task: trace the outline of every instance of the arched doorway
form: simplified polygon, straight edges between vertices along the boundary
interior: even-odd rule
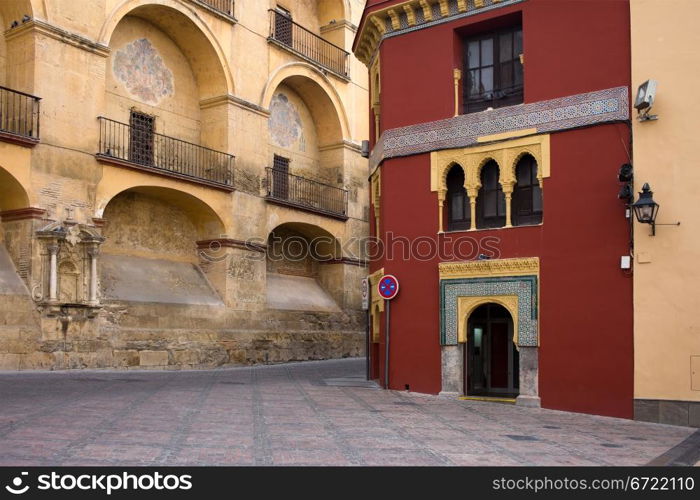
[[[477,307],[469,317],[467,327],[467,339],[464,356],[465,364],[464,370],[465,378],[464,382],[465,394],[469,396],[506,397],[516,397],[519,393],[519,353],[513,341],[513,320],[509,311],[503,306],[493,303],[489,303]]]

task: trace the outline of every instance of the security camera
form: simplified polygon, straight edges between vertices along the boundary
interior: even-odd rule
[[[631,164],[623,164],[620,168],[618,174],[618,180],[621,182],[629,182],[633,180],[633,168]]]
[[[361,153],[362,157],[367,158],[369,158],[370,154],[370,144],[368,140],[363,140],[361,144]]]
[[[657,86],[657,81],[649,79],[639,86],[636,97],[634,107],[639,113],[639,120],[642,121],[653,120],[657,119],[657,116],[649,114],[654,102]]]

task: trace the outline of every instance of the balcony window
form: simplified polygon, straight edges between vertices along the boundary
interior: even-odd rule
[[[229,191],[233,191],[233,166],[234,156],[224,152],[218,151],[172,137],[156,133],[154,129],[155,117],[143,113],[132,112],[129,124],[122,123],[103,117],[99,117],[100,127],[99,149],[96,156],[100,161],[186,180]]]
[[[152,165],[154,161],[154,137],[155,119],[153,116],[142,113],[133,110],[130,115],[130,137],[129,160],[142,165]]]
[[[268,40],[285,49],[290,51],[314,64],[332,72],[338,76],[347,79],[349,75],[349,53],[298,24],[293,21],[290,12],[278,6],[275,10],[270,10],[270,35]]]
[[[273,167],[267,169],[267,200],[273,203],[296,208],[310,212],[328,216],[342,220],[347,220],[348,200],[348,191],[344,189],[303,177],[288,173],[289,160],[285,158],[275,155]]]
[[[491,160],[482,167],[481,174],[481,187],[479,191],[476,204],[477,226],[478,229],[502,227],[505,225],[506,211],[506,206],[505,197],[499,179],[499,166],[495,161]]]
[[[523,103],[523,66],[520,57],[523,51],[522,36],[522,27],[514,27],[464,39],[465,71],[464,91],[463,100],[465,113],[483,111],[490,107],[495,108]]]
[[[40,98],[21,92],[0,86],[0,140],[3,140],[23,145],[32,146],[39,142],[39,106]]]
[[[235,21],[234,14],[234,0],[191,0],[194,2],[217,14],[222,15],[227,18],[231,21]]]
[[[513,225],[532,225],[541,224],[543,215],[542,200],[542,193],[537,176],[537,171],[538,167],[534,158],[530,155],[526,155],[521,158],[516,167],[516,183],[513,194],[512,207]]]
[[[461,166],[455,165],[450,170],[447,177],[447,192],[448,214],[448,231],[463,230],[469,230],[471,221],[470,205],[466,190],[464,186],[464,173]]]

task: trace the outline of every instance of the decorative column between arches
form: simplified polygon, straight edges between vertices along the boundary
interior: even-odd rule
[[[512,219],[512,197],[514,189],[514,181],[510,180],[502,182],[502,189],[505,198],[506,214],[505,227],[508,228],[513,226]]]
[[[439,221],[439,233],[444,233],[444,204],[446,199],[447,191],[445,190],[439,190],[438,193],[438,199]]]
[[[470,210],[470,230],[477,230],[476,221],[476,205],[478,196],[479,186],[470,186],[466,187],[468,198],[469,196]]]

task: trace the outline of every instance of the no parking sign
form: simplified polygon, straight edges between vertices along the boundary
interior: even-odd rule
[[[399,290],[399,280],[393,275],[388,274],[383,276],[378,283],[377,288],[378,294],[385,299],[386,308],[385,313],[386,320],[385,335],[385,361],[384,386],[386,390],[390,387],[389,382],[390,344],[390,327],[391,305],[391,300],[395,298]]]
[[[398,280],[395,276],[388,274],[390,275],[384,275],[380,280],[377,287],[379,295],[386,300],[391,300],[397,296],[399,289],[399,284]]]

